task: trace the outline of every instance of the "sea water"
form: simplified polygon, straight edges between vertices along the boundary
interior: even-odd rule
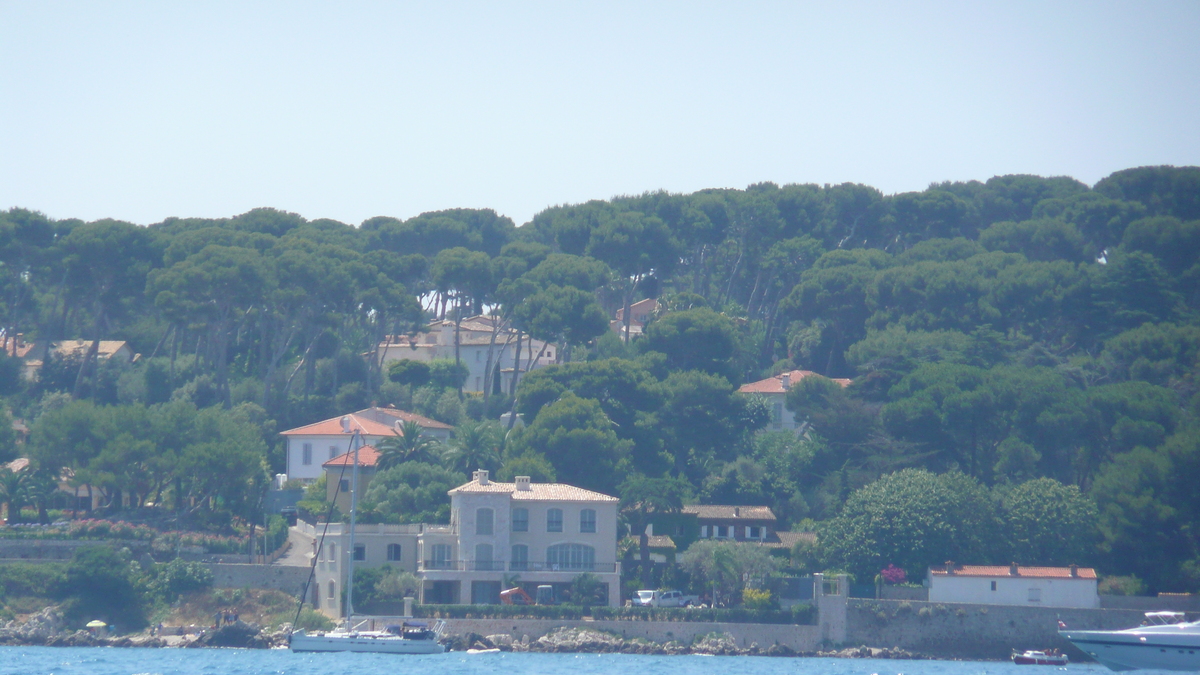
[[[651,656],[606,654],[491,653],[470,655],[462,652],[423,656],[335,653],[293,653],[287,650],[0,647],[0,675],[410,675],[890,675],[1101,675],[1111,672],[1095,664],[1074,664],[1064,667],[1017,666],[1009,662],[937,661],[729,656]]]

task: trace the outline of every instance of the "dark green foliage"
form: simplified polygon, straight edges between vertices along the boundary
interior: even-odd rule
[[[466,481],[464,476],[441,467],[417,461],[408,461],[377,473],[365,491],[361,507],[364,512],[373,513],[383,522],[404,523],[444,523],[449,521],[449,503],[446,492]]]
[[[181,594],[189,593],[212,587],[213,575],[206,565],[177,558],[169,562],[156,565],[149,571],[148,590],[161,600],[168,603],[174,602]]]
[[[425,362],[408,359],[400,359],[389,364],[388,375],[391,381],[414,387],[419,387],[430,383],[431,376],[431,365]]]
[[[89,620],[98,619],[128,629],[142,628],[146,623],[147,599],[140,579],[141,569],[124,554],[111,546],[87,546],[77,549],[68,566],[60,590],[67,599],[64,605],[65,616],[71,624],[80,627]]]
[[[469,374],[469,369],[465,364],[448,359],[440,359],[429,362],[428,367],[428,383],[437,389],[457,389],[462,386]]]

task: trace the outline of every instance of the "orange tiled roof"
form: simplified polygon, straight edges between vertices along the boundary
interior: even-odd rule
[[[773,377],[743,385],[738,389],[739,393],[786,393],[782,380],[784,374],[789,375],[789,387],[794,385],[803,378],[811,376],[825,377],[812,371],[804,370],[794,370],[787,373],[782,373]],[[828,378],[844,387],[850,384],[852,380],[845,378]]]
[[[377,465],[380,454],[378,450],[374,447],[366,444],[359,449],[359,458],[358,465],[362,467],[373,467]],[[347,452],[325,462],[322,466],[326,468],[330,468],[344,466],[351,466],[353,463],[353,452]]]
[[[1011,567],[1007,565],[996,566],[978,565],[955,565],[953,576],[994,577],[1011,577],[1015,576],[1039,578],[1072,578],[1070,567],[1059,567],[1017,566],[1017,575],[1011,574]],[[1077,567],[1077,578],[1086,579],[1097,579],[1096,573],[1093,568]],[[946,566],[930,567],[931,576],[948,576]]]
[[[312,424],[280,432],[281,435],[348,435],[342,428],[342,417],[349,417],[351,432],[356,429],[366,436],[394,436],[398,433],[391,427],[357,415],[351,415],[335,417]]]
[[[682,512],[686,514],[695,514],[698,518],[709,519],[735,519],[758,520],[777,520],[775,516],[769,507],[763,506],[708,505],[687,505],[682,508]]]

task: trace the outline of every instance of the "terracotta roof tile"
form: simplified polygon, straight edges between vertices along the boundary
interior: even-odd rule
[[[450,495],[470,493],[510,493],[514,501],[582,501],[615,502],[619,500],[615,497],[565,484],[551,483],[529,483],[529,490],[517,490],[514,483],[503,483],[490,481],[485,485],[481,485],[476,479],[448,491]]]
[[[672,538],[668,535],[652,535],[648,537],[648,547],[652,549],[676,549],[677,547]]]
[[[789,549],[799,542],[804,541],[812,543],[816,543],[816,534],[812,532],[775,532],[780,544]]]
[[[1017,566],[1018,575],[1012,575],[1010,566],[1006,565],[996,566],[974,565],[955,565],[954,576],[991,577],[1011,577],[1015,576],[1039,578],[1071,578],[1070,567],[1055,567]],[[1078,567],[1077,570],[1078,578],[1096,580],[1097,576],[1093,568]],[[948,576],[945,566],[930,567],[931,576]]]
[[[349,437],[350,433],[343,431],[342,422],[342,417],[349,417],[351,422],[351,430],[357,429],[365,436],[394,436],[398,434],[392,427],[355,414],[344,416],[335,417],[312,424],[280,432],[281,435],[320,435],[324,436],[345,435]]]
[[[378,450],[374,447],[366,444],[359,449],[359,459],[358,464],[362,467],[373,467],[377,465],[380,454]],[[326,468],[345,466],[351,466],[353,463],[353,452],[347,452],[325,462],[322,466]]]
[[[686,514],[695,514],[698,518],[709,519],[735,519],[758,520],[777,520],[775,516],[769,507],[763,506],[708,505],[689,505],[682,508],[682,512]]]
[[[738,389],[739,393],[785,393],[782,380],[784,373],[773,377],[743,385]],[[825,377],[812,371],[802,370],[794,370],[785,374],[789,375],[789,388],[805,377],[814,376]],[[850,384],[852,380],[845,378],[828,378],[844,387]]]

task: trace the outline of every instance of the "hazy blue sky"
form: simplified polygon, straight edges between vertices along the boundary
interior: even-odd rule
[[[658,189],[680,192],[761,182],[866,183],[889,193],[924,189],[932,181],[981,179],[1008,173],[1070,175],[1090,184],[1115,170],[1149,164],[1200,165],[1200,2],[997,2],[893,3],[511,2],[18,2],[0,0],[0,208],[23,206],[59,218],[117,218],[145,224],[171,216],[230,216],[262,205],[355,224],[376,214],[402,217],[449,207],[491,207],[521,223],[546,206]]]

